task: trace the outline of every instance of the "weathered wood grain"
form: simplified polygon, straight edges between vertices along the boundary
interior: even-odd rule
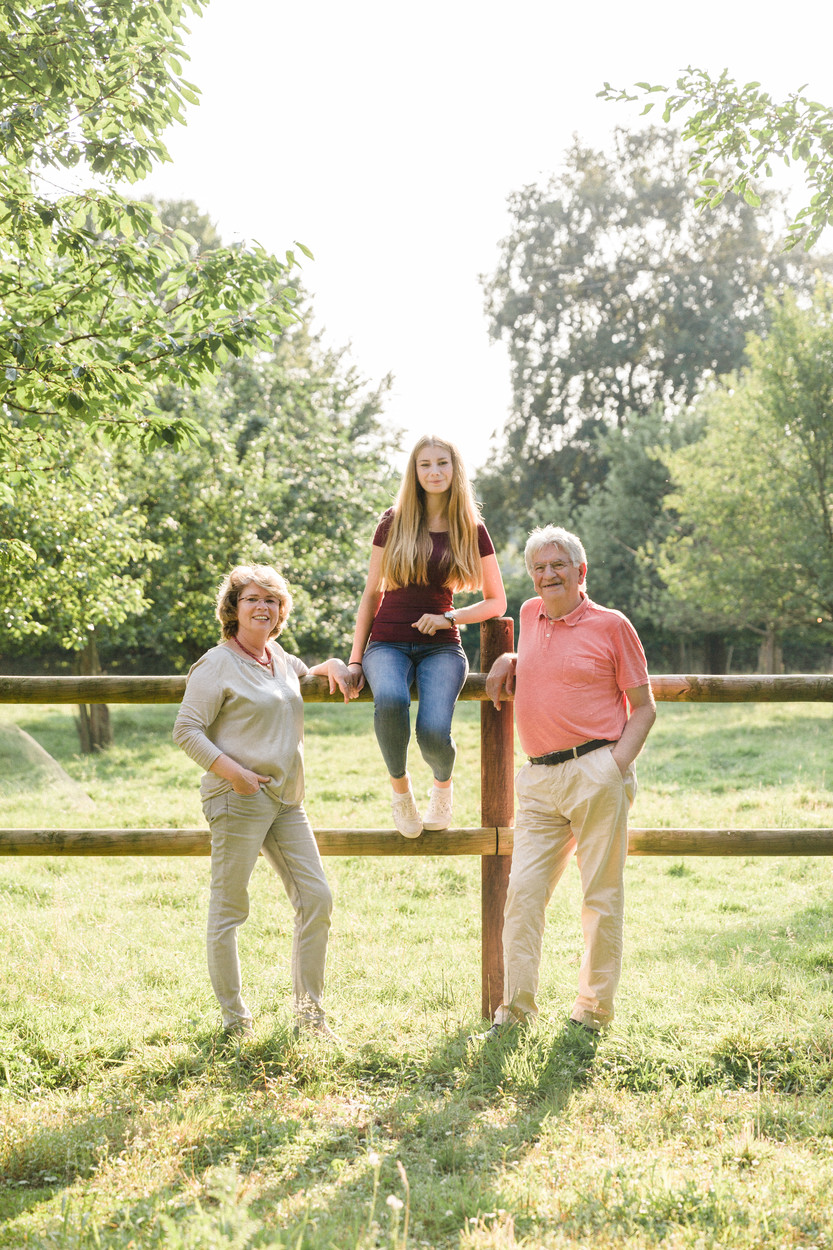
[[[0,703],[34,704],[121,703],[179,703],[185,688],[185,676],[127,677],[96,676],[22,677],[0,676]],[[720,676],[698,675],[656,675],[650,679],[657,702],[833,702],[833,675],[789,674]],[[327,678],[307,677],[300,682],[304,701],[312,703],[341,703],[341,693],[330,695]],[[485,673],[470,673],[459,698],[465,701],[485,701]],[[372,702],[372,692],[366,687],[358,697],[361,702]]]
[[[206,856],[210,854],[210,835],[207,828],[129,829],[0,829],[0,856]],[[423,833],[419,839],[404,839],[396,830],[358,829],[325,829],[314,831],[322,856],[457,856],[461,855],[494,856],[498,854],[502,831],[495,828],[468,828]]]
[[[511,703],[502,703],[499,710],[487,699],[481,703],[481,821],[484,826],[512,826],[514,819],[514,713]],[[481,860],[481,1010],[483,1018],[490,1020],[503,1000],[504,963],[503,956],[503,920],[512,852],[508,855],[484,855]],[[514,650],[514,623],[510,617],[482,623],[480,632],[481,661],[487,672],[498,656]]]
[[[0,829],[0,856],[200,856],[210,854],[210,835],[206,828],[106,829],[30,829]],[[722,857],[759,856],[809,856],[833,854],[833,829],[629,829],[629,855],[633,856],[699,856]],[[325,829],[314,831],[322,856],[449,856],[472,855],[504,860],[512,855],[514,830],[508,826],[486,827],[425,832],[416,840],[405,839],[392,829]]]

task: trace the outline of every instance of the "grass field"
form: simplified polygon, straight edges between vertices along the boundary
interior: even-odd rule
[[[486,1049],[465,1039],[479,1024],[479,865],[473,859],[327,859],[336,901],[328,974],[328,1005],[343,1048],[291,1037],[288,1005],[290,910],[263,863],[253,877],[251,918],[240,934],[247,996],[257,1015],[254,1041],[224,1045],[203,961],[207,859],[0,859],[4,957],[0,971],[0,1247],[169,1247],[173,1250],[362,1247],[780,1247],[833,1248],[833,861],[826,859],[633,859],[628,863],[626,959],[615,1024],[594,1053],[561,1034],[580,960],[578,873],[571,867],[549,907],[540,1026],[527,1038]],[[833,707],[812,705],[663,705],[642,759],[634,826],[833,827]],[[0,707],[0,726],[22,726],[60,762],[74,785],[9,755],[0,784],[4,827],[186,825],[200,824],[196,769],[169,743],[174,707],[113,708],[117,745],[103,756],[81,759],[69,709]],[[371,707],[307,707],[308,808],[317,827],[389,826],[386,784],[370,726]],[[478,826],[479,708],[459,707],[455,729],[461,752],[456,820]],[[418,788],[428,788],[428,774],[414,767]]]

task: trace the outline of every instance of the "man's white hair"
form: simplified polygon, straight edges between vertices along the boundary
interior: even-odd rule
[[[533,530],[530,534],[525,547],[524,557],[527,570],[531,576],[535,556],[544,546],[555,545],[563,549],[572,563],[576,566],[587,563],[586,553],[582,543],[578,536],[562,527],[550,524]]]

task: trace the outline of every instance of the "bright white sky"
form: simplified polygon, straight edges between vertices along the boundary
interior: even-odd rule
[[[223,239],[253,238],[280,255],[298,239],[315,252],[315,262],[305,262],[304,283],[313,294],[317,325],[332,346],[350,345],[353,362],[367,379],[396,376],[386,413],[408,447],[423,431],[439,432],[459,443],[471,472],[488,460],[490,438],[505,422],[511,401],[505,349],[489,344],[479,275],[493,271],[509,223],[505,201],[511,191],[555,172],[573,135],[604,147],[614,126],[638,126],[638,106],[607,104],[595,98],[604,81],[627,87],[638,79],[669,84],[688,65],[758,81],[777,98],[807,83],[810,96],[832,104],[831,60],[833,7],[792,15],[779,0],[702,0],[694,6],[647,0],[568,4],[561,0],[423,0],[419,5],[372,0],[211,0],[202,18],[193,17],[186,76],[202,90],[201,103],[167,137],[172,157],[138,192],[193,200],[218,223]]]

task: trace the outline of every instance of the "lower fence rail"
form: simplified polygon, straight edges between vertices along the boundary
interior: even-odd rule
[[[207,828],[137,828],[131,829],[0,829],[0,856],[206,856],[210,854],[210,834]],[[713,857],[833,855],[833,829],[629,829],[629,856],[709,856]],[[513,829],[505,826],[425,831],[418,840],[404,839],[396,831],[371,829],[325,829],[314,831],[321,856],[478,856],[483,858],[512,856]]]

